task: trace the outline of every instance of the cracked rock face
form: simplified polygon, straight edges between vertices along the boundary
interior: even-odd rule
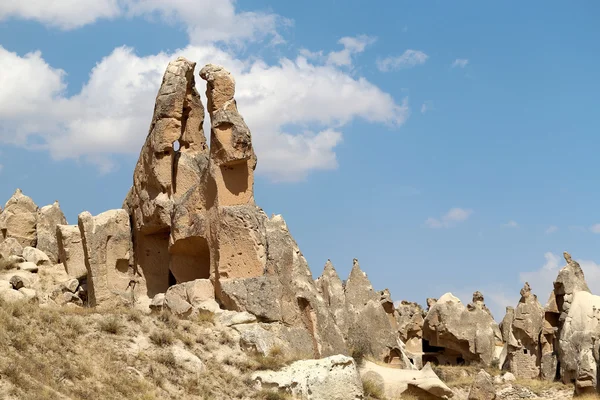
[[[38,216],[38,208],[31,198],[24,195],[20,189],[17,189],[13,195],[6,203],[4,209],[0,214],[0,243],[8,238],[12,238],[23,247],[31,246],[35,247],[37,243],[37,233],[36,229]]]
[[[475,303],[465,307],[460,300],[450,293],[446,293],[431,307],[424,321],[423,330],[423,338],[432,345],[449,349],[460,354],[461,358],[468,362],[481,362],[489,366],[495,358],[496,346],[502,341],[500,329],[484,305]]]

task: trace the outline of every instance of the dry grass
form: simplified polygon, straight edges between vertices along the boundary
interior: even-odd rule
[[[194,320],[184,321],[170,315],[149,316],[127,309],[100,310],[81,308],[48,309],[34,304],[5,304],[0,302],[0,398],[31,400],[61,399],[66,398],[87,400],[116,399],[152,400],[197,399],[235,399],[250,398],[256,391],[248,378],[256,363],[238,350],[232,349],[231,345],[220,347],[220,333]],[[207,367],[205,373],[190,372],[180,366],[170,350],[164,346],[177,345],[180,338],[188,350],[200,358]],[[238,352],[233,365],[224,365],[214,359],[217,352]],[[150,348],[138,348],[136,343],[145,343],[138,337],[145,337],[151,342]],[[201,344],[194,341],[202,336]]]
[[[370,399],[385,400],[386,398],[384,393],[382,387],[373,381],[367,379],[363,379],[362,382],[364,394],[366,399]]]
[[[162,347],[168,346],[174,343],[174,335],[170,331],[164,330],[155,330],[150,334],[149,339],[156,345]]]
[[[256,370],[278,370],[288,365],[292,362],[298,359],[295,357],[285,355],[282,348],[278,346],[273,346],[269,352],[266,356],[259,353],[253,353],[251,358],[254,362],[253,369]]]
[[[114,315],[109,315],[102,319],[99,323],[99,327],[102,332],[104,332],[116,335],[120,333],[123,328],[118,316]]]
[[[574,385],[566,385],[559,381],[547,381],[539,379],[517,379],[514,383],[514,385],[518,385],[526,388],[534,392],[538,396],[545,392],[553,390],[563,390],[567,389],[572,390]]]
[[[476,374],[483,369],[492,376],[500,375],[503,372],[496,368],[477,365],[461,366],[434,366],[432,367],[434,371],[443,382],[450,388],[466,388],[470,387],[474,380]]]

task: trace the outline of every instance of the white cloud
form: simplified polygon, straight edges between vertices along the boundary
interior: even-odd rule
[[[191,44],[204,44],[220,41],[232,43],[257,40],[272,36],[274,43],[283,41],[277,30],[279,26],[291,25],[291,21],[273,13],[248,11],[242,12],[236,11],[235,0],[91,0],[87,1],[77,0],[1,0],[0,5],[0,20],[12,17],[37,21],[46,25],[66,30],[78,28],[104,18],[111,19],[125,16],[132,17],[139,16],[151,18],[158,17],[171,24],[181,24],[186,27]]]
[[[448,228],[453,226],[460,222],[467,220],[472,213],[472,210],[468,209],[456,208],[452,208],[445,214],[439,219],[431,217],[426,220],[425,223],[428,227],[433,228]]]
[[[408,68],[416,66],[425,63],[429,57],[428,55],[421,51],[409,49],[399,56],[390,56],[383,59],[377,60],[377,65],[379,70],[383,72],[387,72],[404,68]]]
[[[112,18],[118,16],[121,12],[117,0],[96,0],[92,1],[72,0],[2,0],[0,3],[0,21],[11,17],[38,21],[47,25],[66,30],[80,27],[92,23],[101,18]]]
[[[455,67],[464,68],[468,65],[469,61],[468,59],[457,59],[452,63],[452,67]]]
[[[365,35],[360,35],[356,37],[343,37],[337,42],[343,45],[343,50],[331,52],[327,55],[327,64],[338,66],[352,66],[352,56],[363,52],[367,46],[375,42],[376,38]]]
[[[2,173],[4,167],[1,163],[0,166],[0,173]]]
[[[556,226],[552,225],[553,226],[549,226],[545,231],[545,234],[551,234],[556,232],[560,229]]]
[[[599,224],[595,224],[593,225],[589,228],[591,232],[596,234],[600,233],[600,222]]]
[[[183,23],[187,28],[191,45],[205,44],[219,41],[230,42],[238,42],[242,40],[257,40],[271,36],[275,42],[283,41],[277,30],[278,25],[288,25],[292,22],[273,13],[253,12],[238,12],[235,8],[235,0],[123,0],[124,12],[131,16],[152,16],[157,15],[169,23]]]
[[[433,102],[431,101],[425,101],[422,105],[420,110],[422,114],[424,114],[432,110],[434,110]]]
[[[409,115],[406,98],[399,104],[389,95],[363,78],[355,78],[333,65],[310,63],[304,56],[293,59],[282,58],[277,65],[269,65],[261,60],[241,60],[229,53],[210,45],[186,47],[173,53],[139,57],[128,47],[118,48],[99,62],[91,72],[89,80],[78,94],[68,97],[64,95],[65,73],[48,65],[38,52],[21,57],[0,47],[0,69],[6,72],[0,76],[0,141],[48,150],[55,159],[82,159],[97,165],[104,173],[114,167],[113,154],[137,155],[148,132],[154,101],[162,75],[169,61],[180,55],[198,62],[199,67],[210,62],[223,65],[233,73],[237,81],[236,98],[241,112],[253,133],[253,140],[259,160],[257,172],[276,180],[296,180],[304,178],[309,171],[337,168],[335,148],[341,141],[343,127],[356,118],[396,126],[401,126]],[[198,77],[199,93],[204,93],[204,82]]]
[[[516,221],[512,220],[511,220],[504,224],[502,225],[505,227],[511,228],[515,228],[519,227],[519,225]]]

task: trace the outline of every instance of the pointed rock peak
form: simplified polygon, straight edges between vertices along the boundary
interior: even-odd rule
[[[22,211],[33,212],[37,211],[38,207],[31,198],[23,194],[22,190],[18,188],[11,197],[5,204],[5,211],[12,207],[16,207]]]
[[[332,275],[338,276],[337,272],[332,262],[328,259],[324,266],[323,275],[325,275],[334,276]]]
[[[484,298],[483,294],[479,291],[477,291],[473,293],[472,299],[473,303],[481,302],[482,303],[484,302]]]
[[[237,111],[234,99],[235,91],[235,79],[224,67],[212,64],[209,64],[200,70],[200,77],[207,81],[207,89],[206,93],[208,101],[208,110],[211,115],[218,110],[226,110]]]
[[[434,298],[427,298],[426,301],[427,306],[427,310],[431,309],[431,307],[432,307],[437,303],[438,299]]]
[[[555,295],[560,296],[567,294],[572,294],[578,291],[585,291],[590,292],[589,288],[585,280],[584,272],[578,262],[572,259],[571,255],[565,251],[563,254],[566,261],[567,265],[560,270],[556,280],[554,283],[554,289]]]
[[[369,286],[371,285],[366,273],[361,270],[359,262],[356,258],[354,259],[353,260],[353,266],[350,273],[348,280],[348,282],[353,281],[364,281],[368,282]]]
[[[531,295],[531,288],[528,282],[525,282],[524,286],[523,287],[520,291],[521,299],[522,300],[529,298]]]
[[[507,315],[509,313],[513,313],[514,311],[514,307],[510,306],[508,306],[506,307],[506,311]]]

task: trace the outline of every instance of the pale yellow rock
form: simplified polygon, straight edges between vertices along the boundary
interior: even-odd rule
[[[133,304],[135,300],[136,286],[138,277],[130,264],[132,246],[129,216],[124,209],[106,211],[94,217],[88,212],[84,212],[79,215],[79,226],[84,247],[85,263],[87,271],[88,301],[91,306],[110,306],[123,302]]]
[[[68,275],[76,279],[81,279],[87,277],[87,270],[85,264],[85,260],[83,244],[80,231],[78,225],[58,225],[56,229],[57,239],[57,243],[59,251],[59,258],[61,259],[66,271]]]

